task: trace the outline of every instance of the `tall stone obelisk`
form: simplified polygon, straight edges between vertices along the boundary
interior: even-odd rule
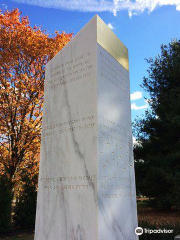
[[[137,239],[135,232],[137,225],[136,198],[132,142],[129,73],[128,50],[108,27],[99,17],[95,16],[50,62],[46,65],[45,92],[43,114],[42,139],[37,208],[35,240],[133,240]]]

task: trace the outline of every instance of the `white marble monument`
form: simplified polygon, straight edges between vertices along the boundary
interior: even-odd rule
[[[35,240],[136,240],[135,228],[137,224],[136,196],[132,144],[131,117],[128,59],[128,50],[108,27],[99,17],[95,16],[50,62],[46,65],[45,92],[43,117],[41,154],[35,234]]]

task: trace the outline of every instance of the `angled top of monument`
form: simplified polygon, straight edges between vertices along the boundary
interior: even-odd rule
[[[86,28],[86,26],[94,22],[94,20],[96,21],[97,31],[97,42],[109,53],[127,70],[129,71],[128,48],[127,50],[127,48],[120,40],[115,34],[105,23],[98,15],[95,15],[77,34],[78,35],[82,30]]]
[[[92,34],[95,34],[97,43],[99,44],[115,59],[127,70],[129,71],[129,70],[128,49],[126,47],[115,34],[104,22],[98,15],[96,15],[85,25],[65,47],[71,45],[72,42],[76,41],[76,36],[79,37],[85,31],[92,31],[92,28],[94,31],[92,32],[96,31],[97,32]],[[63,51],[63,50],[64,49],[60,50]]]
[[[108,52],[127,70],[129,71],[128,50],[126,47],[115,34],[104,22],[98,15],[96,15],[97,23],[97,42]]]

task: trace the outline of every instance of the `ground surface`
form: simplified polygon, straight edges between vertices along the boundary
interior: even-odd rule
[[[147,222],[148,224],[159,225],[157,226],[163,225],[161,226],[168,225],[173,229],[174,227],[172,226],[176,225],[176,229],[178,224],[178,228],[179,230],[180,229],[180,211],[161,211],[155,210],[149,207],[138,206],[138,213],[139,225],[140,227],[142,222]],[[5,236],[0,236],[0,240],[34,240],[33,233],[33,231],[25,232],[19,230],[17,231],[12,231],[11,233],[7,233],[3,235]],[[151,240],[155,240],[151,235]],[[169,239],[171,240],[171,238],[167,238]],[[179,231],[178,229],[178,233],[179,233]]]
[[[22,234],[23,235],[19,235],[12,237],[4,237],[0,238],[2,240],[34,240],[34,239],[33,235],[28,235],[30,234],[26,235]]]
[[[11,231],[0,235],[0,240],[34,240],[34,230],[23,231],[19,229],[15,229],[17,230],[13,230]]]
[[[155,210],[149,207],[142,207],[138,208],[138,220],[141,221],[146,221],[151,224],[156,224],[160,225],[169,224],[171,225],[178,224],[180,225],[180,211],[175,210],[173,211],[161,211]]]

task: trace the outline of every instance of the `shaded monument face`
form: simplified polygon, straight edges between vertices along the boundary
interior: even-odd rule
[[[36,223],[35,240],[133,240],[138,239],[134,232],[137,225],[136,199],[132,145],[131,117],[128,63],[128,53],[127,49],[99,17],[95,16],[47,65],[46,69],[45,90],[41,154]]]

